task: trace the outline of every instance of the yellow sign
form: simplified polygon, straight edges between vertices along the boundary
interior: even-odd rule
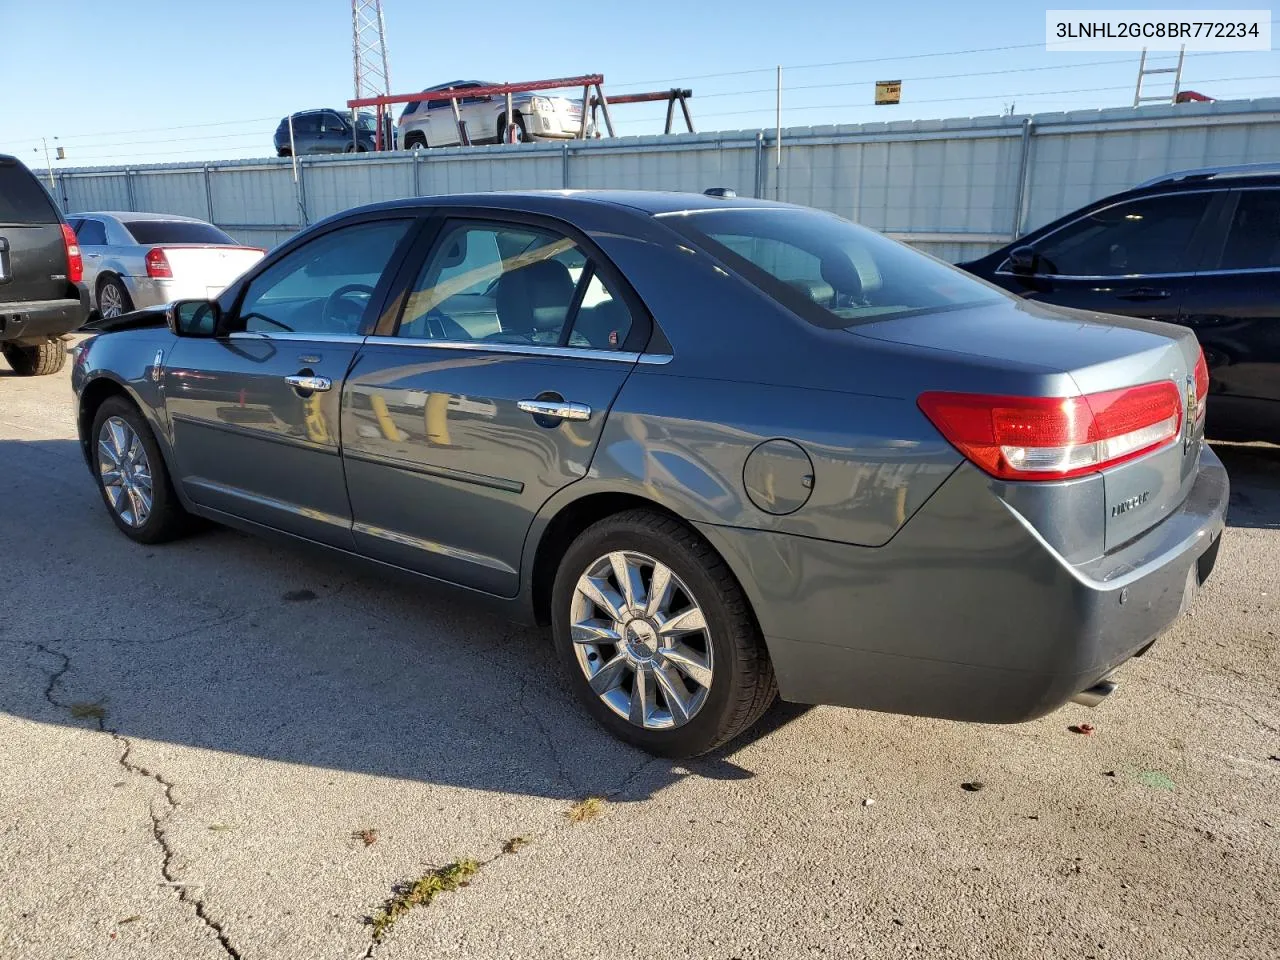
[[[875,85],[875,98],[874,102],[876,105],[895,104],[900,103],[902,81],[878,81]]]

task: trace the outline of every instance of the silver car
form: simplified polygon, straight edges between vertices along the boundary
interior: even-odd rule
[[[1115,673],[1170,627],[1214,568],[1230,486],[1221,462],[1202,441],[1208,369],[1191,329],[1052,307],[1024,300],[833,215],[764,201],[663,193],[559,191],[413,198],[354,210],[310,227],[281,246],[222,295],[96,324],[105,333],[82,344],[72,372],[83,453],[112,521],[132,540],[153,545],[185,532],[193,515],[372,561],[374,568],[453,586],[509,616],[549,625],[567,680],[590,713],[620,738],[668,757],[703,753],[748,728],[775,698],[981,722],[1027,721],[1074,699],[1094,705],[1113,690]]]
[[[130,212],[87,212],[68,215],[67,220],[78,238],[84,265],[84,281],[89,290],[92,308],[105,318],[182,299],[214,297],[265,255],[263,249],[241,245],[219,228],[198,219],[166,214]]]
[[[571,98],[540,93],[521,93],[512,96],[512,110],[516,141],[523,142],[538,139],[571,139],[580,135],[582,127],[582,102]],[[398,121],[398,139],[403,148],[456,146],[460,144],[458,128],[450,100],[442,99],[407,103]],[[473,144],[500,143],[505,141],[506,105],[504,96],[477,95],[460,97],[458,103],[460,118],[465,122],[469,139]],[[492,85],[478,81],[456,81],[425,89],[423,93],[454,88],[479,88]],[[587,134],[591,135],[592,129],[589,123]]]

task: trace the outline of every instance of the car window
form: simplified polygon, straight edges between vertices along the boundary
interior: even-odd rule
[[[562,235],[535,227],[455,222],[446,227],[423,266],[407,302],[398,336],[426,339],[571,346],[606,349],[621,347],[632,321],[623,301],[615,296],[582,249]],[[576,320],[569,316],[580,299]]]
[[[123,225],[139,244],[182,243],[224,245],[235,245],[236,241],[220,229],[210,224],[199,222],[148,219],[123,221]]]
[[[84,219],[76,232],[77,238],[82,246],[97,245],[106,245],[105,227],[102,221],[94,219]]]
[[[1238,202],[1228,233],[1218,268],[1226,270],[1280,268],[1280,190],[1247,190],[1240,192]]]
[[[347,129],[345,122],[335,114],[329,113],[321,115],[321,128],[323,132],[345,132]]]
[[[800,316],[820,326],[836,328],[908,313],[952,309],[1000,299],[1001,293],[949,265],[833,215],[804,209],[738,207],[700,210],[687,214],[659,215],[663,222],[683,233],[734,269],[739,275]]]
[[[1209,193],[1185,193],[1146,198],[1104,208],[1077,220],[1033,245],[1042,262],[1037,272],[1057,276],[1102,277],[1177,272],[1184,267],[1187,248],[1207,206]]]
[[[239,309],[240,329],[267,334],[289,332],[340,334],[355,334],[359,330],[377,284],[411,221],[399,219],[355,224],[333,230],[303,245],[267,268],[249,284]]]
[[[44,187],[19,161],[0,158],[0,223],[29,223],[50,224],[58,222],[58,215],[51,199]]]
[[[318,133],[320,129],[320,125],[319,118],[314,114],[297,115],[293,119],[293,129],[295,138],[301,135],[313,135]]]

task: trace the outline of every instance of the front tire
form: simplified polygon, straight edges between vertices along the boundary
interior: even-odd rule
[[[514,125],[516,128],[515,134],[517,143],[529,142],[529,138],[526,125],[525,120],[521,114],[515,112]],[[506,127],[507,123],[505,113],[499,117],[497,125],[497,139],[498,143],[506,143]]]
[[[16,375],[23,376],[37,376],[50,375],[58,372],[65,366],[66,350],[61,340],[46,340],[34,345],[23,346],[7,345],[0,349]]]
[[[99,284],[97,298],[99,316],[105,319],[116,317],[132,311],[134,306],[127,290],[119,279],[113,276],[106,276]]]
[[[777,691],[773,668],[744,593],[726,564],[696,532],[673,517],[644,509],[624,512],[602,520],[581,533],[563,556],[553,587],[552,614],[555,645],[571,684],[590,713],[615,736],[655,755],[673,758],[695,757],[729,741],[750,727],[774,701]]]
[[[91,435],[93,445],[92,454],[101,495],[115,524],[128,537],[142,544],[158,544],[178,538],[189,530],[190,517],[178,501],[160,450],[152,432],[138,408],[122,397],[115,396],[104,401],[95,414]]]

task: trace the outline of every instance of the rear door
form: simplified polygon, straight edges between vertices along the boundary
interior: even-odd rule
[[[362,553],[442,579],[502,596],[515,596],[524,539],[535,514],[552,494],[586,474],[610,406],[638,358],[634,350],[648,338],[649,319],[615,270],[581,237],[536,220],[492,219],[448,219],[402,280],[404,305],[399,322],[366,341],[344,390],[342,431],[356,545]]]
[[[69,296],[69,285],[66,277],[67,259],[59,214],[47,192],[25,166],[13,159],[0,158],[0,302],[39,301],[61,299]]]
[[[208,508],[333,546],[351,549],[351,517],[339,447],[339,406],[343,381],[406,245],[413,217],[371,219],[338,225],[284,254],[248,281],[226,324],[230,332],[213,339],[179,338],[162,365],[166,405],[172,428],[178,480],[191,500]]]
[[[1201,270],[1193,276],[1183,306],[1182,322],[1194,329],[1204,349],[1211,372],[1212,393],[1245,401],[1266,401],[1280,404],[1280,187],[1233,189],[1221,216],[1227,229],[1206,254]],[[1209,402],[1210,417],[1214,416],[1215,403]],[[1280,416],[1280,406],[1270,417]]]
[[[994,279],[1008,289],[1027,298],[1087,310],[1173,322],[1178,319],[1182,298],[1216,208],[1210,192],[1180,192],[1134,199],[1095,210],[1032,242],[1040,263],[1034,276],[1017,275],[1002,266]]]

